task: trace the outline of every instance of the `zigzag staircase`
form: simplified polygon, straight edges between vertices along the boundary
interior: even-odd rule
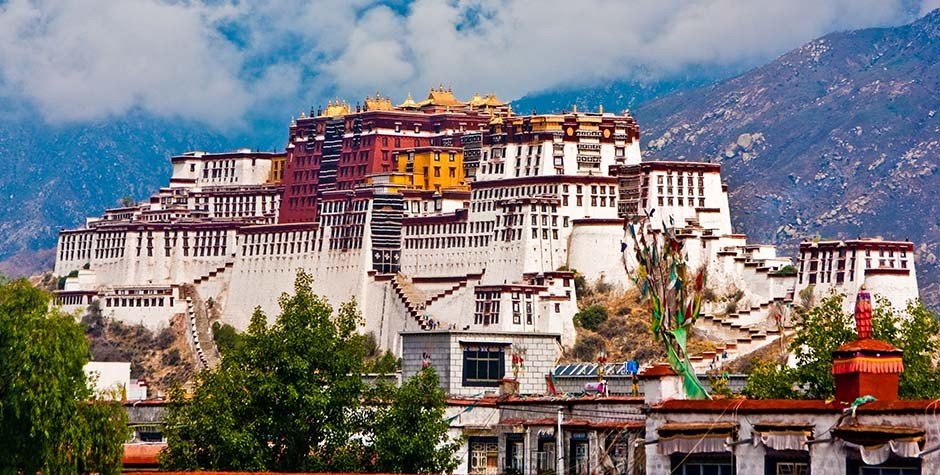
[[[431,330],[431,322],[424,318],[419,312],[424,308],[419,308],[419,304],[414,303],[414,299],[421,303],[426,299],[422,296],[418,299],[414,291],[413,285],[407,277],[400,273],[396,273],[391,281],[392,288],[399,299],[404,304],[406,309],[409,314],[418,324],[422,330]]]
[[[229,269],[233,267],[234,263],[232,260],[219,267],[211,271],[207,274],[199,277],[193,281],[193,285],[198,285],[204,283]]]
[[[433,321],[425,317],[423,311],[435,302],[452,295],[460,290],[469,286],[471,281],[479,281],[482,277],[482,273],[476,274],[469,274],[462,278],[454,285],[429,297],[425,293],[418,289],[410,278],[398,272],[391,280],[391,286],[398,298],[404,305],[408,313],[423,330],[429,330],[433,328]]]
[[[696,324],[697,327],[713,337],[725,340],[724,344],[717,347],[715,351],[707,351],[690,358],[697,372],[703,373],[755,352],[792,335],[794,331],[791,321],[782,321],[780,328],[768,315],[771,304],[783,305],[786,299],[780,297],[725,316],[708,313],[702,314]],[[763,313],[763,316],[754,316]]]

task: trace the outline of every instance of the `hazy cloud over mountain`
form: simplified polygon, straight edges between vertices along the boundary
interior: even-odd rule
[[[812,38],[834,30],[898,24],[939,5],[940,0],[700,0],[569,1],[561,0],[472,0],[375,3],[363,0],[277,0],[264,2],[125,0],[12,0],[0,5],[0,94],[34,104],[49,122],[70,122],[122,115],[137,108],[162,116],[182,116],[217,126],[239,124],[250,114],[284,115],[332,95],[353,97],[379,89],[400,99],[408,90],[421,95],[430,84],[447,83],[464,95],[477,91],[494,91],[510,99],[531,91],[624,77],[653,79],[694,66],[752,65],[763,62]]]

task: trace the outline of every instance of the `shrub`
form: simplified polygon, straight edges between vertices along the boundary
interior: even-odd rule
[[[606,350],[606,344],[604,338],[598,335],[586,335],[579,338],[572,349],[572,357],[578,360],[585,361],[593,361],[602,349]]]
[[[173,366],[178,365],[181,361],[181,357],[180,353],[178,349],[174,348],[167,352],[162,355],[161,360],[162,364],[166,366]]]
[[[598,325],[596,332],[605,338],[610,339],[627,334],[628,330],[628,324],[623,318],[617,318],[613,319],[609,319]]]
[[[793,276],[797,275],[797,270],[795,266],[791,265],[787,265],[771,273],[771,275],[780,276]]]
[[[599,325],[608,320],[608,314],[606,308],[600,305],[595,304],[587,307],[576,314],[574,318],[575,324],[589,330],[596,331]]]
[[[595,284],[594,288],[594,292],[601,294],[606,294],[610,293],[613,289],[613,285],[605,280],[602,275]]]
[[[172,329],[168,327],[165,327],[157,334],[155,342],[158,347],[162,349],[165,349],[170,347],[176,339],[176,335]]]

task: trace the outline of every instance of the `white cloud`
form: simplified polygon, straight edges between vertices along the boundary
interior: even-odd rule
[[[238,120],[251,100],[245,85],[238,77],[240,53],[208,25],[199,7],[142,0],[124,0],[116,2],[95,0],[77,2],[12,0],[0,12],[0,68],[7,87],[16,90],[34,102],[50,121],[76,121],[123,114],[136,106],[160,115],[179,115],[211,122],[218,122],[226,118]]]
[[[829,31],[899,23],[910,19],[910,14],[936,7],[939,0],[923,0],[912,8],[909,0],[640,0],[625,1],[607,0],[417,0],[405,7],[391,8],[373,0],[275,0],[253,3],[231,0],[210,2],[163,0],[12,0],[0,7],[0,95],[16,95],[34,103],[50,121],[82,121],[141,109],[160,115],[191,118],[217,125],[229,125],[254,114],[290,114],[335,93],[353,98],[380,89],[398,99],[410,90],[419,96],[430,84],[449,83],[462,95],[492,91],[510,99],[532,91],[626,77],[636,74],[667,74],[694,65],[758,64]]]

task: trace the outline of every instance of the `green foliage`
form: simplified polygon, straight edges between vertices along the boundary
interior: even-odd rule
[[[49,308],[49,296],[22,278],[0,286],[0,473],[41,473],[48,474],[94,472],[109,474],[120,472],[123,443],[128,435],[125,412],[119,403],[95,400],[83,369],[88,357],[88,345],[81,325],[75,322],[74,317]]]
[[[795,369],[769,363],[761,364],[749,375],[744,393],[752,398],[799,398],[828,399],[834,394],[834,378],[832,374],[832,352],[840,346],[857,339],[852,316],[842,310],[844,296],[837,294],[824,299],[808,311],[801,311],[797,320],[797,331],[789,346],[798,361]],[[873,337],[891,344],[903,350],[904,371],[900,376],[899,396],[904,399],[927,399],[940,398],[940,370],[935,363],[940,351],[937,336],[940,332],[940,323],[934,314],[920,303],[911,303],[903,313],[893,308],[887,300],[878,297],[873,312]],[[802,391],[795,392],[792,387],[799,387]]]
[[[378,417],[378,423],[375,428],[373,449],[376,457],[376,469],[384,472],[417,474],[450,473],[458,466],[458,459],[454,456],[460,445],[459,441],[451,440],[448,435],[449,423],[444,419],[446,405],[444,392],[440,389],[438,377],[432,368],[426,368],[406,381],[396,393],[390,408]]]
[[[592,294],[592,290],[588,284],[584,275],[579,272],[575,269],[570,268],[566,266],[558,267],[558,271],[563,271],[572,272],[574,276],[573,281],[575,289],[575,294],[578,299],[582,298]]]
[[[904,372],[900,375],[899,396],[905,399],[940,399],[940,370],[935,363],[940,352],[937,336],[940,332],[940,322],[935,314],[919,303],[910,303],[906,309],[904,318],[892,311],[886,317],[879,318],[883,301],[879,301],[873,319],[873,329],[875,338],[882,339],[902,349],[903,353]]]
[[[122,197],[119,200],[119,205],[122,207],[132,207],[136,205],[136,200],[131,196],[127,195]]]
[[[797,332],[790,344],[790,350],[795,355],[797,366],[793,371],[793,377],[804,388],[806,397],[816,399],[829,399],[834,391],[834,378],[832,374],[832,352],[840,346],[857,338],[853,328],[853,318],[842,310],[844,296],[839,294],[828,297],[809,310],[798,314],[796,321]]]
[[[388,374],[396,372],[400,369],[400,362],[391,351],[387,350],[380,357],[366,362],[366,372],[374,374]]]
[[[577,325],[589,330],[596,331],[599,325],[608,320],[608,314],[606,309],[603,305],[594,304],[596,305],[591,305],[577,313],[574,317],[574,323]]]
[[[212,324],[212,330],[213,338],[220,352],[223,357],[242,348],[244,344],[244,339],[242,335],[238,333],[234,327],[229,324],[221,324],[219,321]]]
[[[759,362],[749,374],[744,388],[742,393],[748,397],[754,399],[790,399],[800,395],[793,390],[794,378],[794,373],[784,366],[771,362]]]
[[[374,470],[378,455],[369,447],[370,434],[382,434],[381,420],[397,421],[401,414],[386,419],[386,412],[394,409],[399,393],[394,389],[382,384],[370,389],[361,382],[365,352],[364,339],[355,333],[361,319],[354,302],[343,304],[335,315],[325,299],[311,293],[311,276],[302,272],[297,277],[293,295],[284,294],[280,299],[281,312],[273,325],[268,326],[266,316],[257,308],[240,344],[230,347],[218,368],[198,373],[191,396],[178,389],[171,392],[171,403],[165,417],[168,448],[161,456],[164,468],[189,470],[290,471],[327,471],[342,472]],[[439,456],[439,439],[420,439],[431,449],[413,453],[405,460],[417,467],[435,467],[439,461],[421,458],[428,454]],[[412,415],[418,417],[444,414],[443,396],[422,400],[402,392],[403,404],[424,404],[429,412]],[[381,365],[398,365],[393,356],[388,354],[379,359]],[[413,383],[423,391],[430,383],[424,380]],[[433,430],[423,430],[414,437],[433,435]],[[391,408],[374,402],[393,401]],[[413,432],[417,426],[401,426]]]
[[[727,374],[723,374],[719,375],[709,375],[710,393],[715,396],[731,397],[733,394],[729,384],[729,382]]]
[[[797,268],[793,265],[786,265],[775,271],[771,273],[771,275],[778,276],[793,276],[797,275]]]

